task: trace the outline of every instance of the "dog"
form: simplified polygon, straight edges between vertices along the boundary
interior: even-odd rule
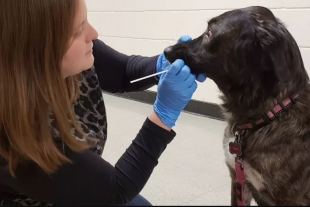
[[[223,147],[231,179],[231,205],[250,205],[253,198],[258,205],[310,205],[310,91],[309,80],[298,45],[293,37],[284,24],[268,8],[260,6],[253,6],[231,10],[209,20],[207,28],[200,36],[188,42],[183,42],[167,47],[163,52],[170,63],[182,58],[193,74],[206,74],[218,87],[221,93],[221,106],[227,125],[224,134]]]

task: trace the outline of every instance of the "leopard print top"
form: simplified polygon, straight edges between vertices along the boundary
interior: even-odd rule
[[[75,117],[79,125],[87,135],[98,139],[99,141],[97,143],[89,142],[91,149],[99,155],[102,154],[106,139],[107,131],[107,126],[105,106],[103,101],[102,92],[100,87],[98,77],[93,66],[92,68],[86,71],[83,71],[83,75],[82,82],[80,88],[80,92],[78,100],[73,104],[73,108]],[[55,120],[52,114],[50,117],[50,123],[54,136],[55,137],[59,137],[59,133],[55,126]],[[86,138],[80,137],[76,130],[72,127],[72,133],[77,139],[82,141],[86,141]]]
[[[91,150],[101,156],[104,148],[107,137],[107,123],[105,107],[99,82],[97,75],[93,66],[92,68],[86,71],[83,71],[83,75],[82,82],[80,88],[80,94],[78,99],[72,106],[74,111],[75,117],[78,123],[86,134],[99,140],[96,143],[92,142],[88,143],[91,145]],[[23,194],[19,194],[13,199],[0,200],[0,206],[52,206],[52,204],[42,202],[31,198]],[[50,124],[54,137],[58,137],[59,133],[55,126],[55,121],[52,115],[50,117]],[[79,136],[75,129],[72,130],[73,135],[78,139],[82,141],[86,141],[86,139]]]

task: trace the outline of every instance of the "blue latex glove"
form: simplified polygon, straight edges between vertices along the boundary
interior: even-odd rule
[[[157,96],[153,106],[154,110],[160,118],[163,123],[170,128],[173,127],[181,112],[187,104],[191,99],[193,94],[197,88],[196,77],[195,75],[191,74],[189,67],[185,65],[183,60],[177,60],[169,66],[169,70],[165,73],[159,81],[158,86],[157,92]]]
[[[166,69],[170,64],[168,60],[166,59],[164,54],[162,53],[161,53],[157,61],[156,68],[156,72],[160,72]],[[190,41],[193,39],[188,35],[182,35],[177,41],[177,43],[181,42],[185,42]],[[206,80],[207,76],[204,74],[199,74],[196,79],[196,80],[200,82],[204,82]],[[158,76],[159,80],[161,78],[163,74],[159,74]]]

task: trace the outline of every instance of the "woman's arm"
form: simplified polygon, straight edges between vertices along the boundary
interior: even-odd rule
[[[155,73],[156,73],[156,65],[158,56],[146,57],[135,55],[128,56],[117,51],[110,47],[100,40],[96,38],[93,43],[94,66],[98,75],[100,83],[102,90],[112,93],[120,93],[136,91],[142,91],[147,89],[157,84],[158,80],[154,77],[150,78],[134,83],[130,83],[132,80]]]
[[[25,165],[20,165],[16,171],[16,178],[12,178],[5,168],[0,168],[0,182],[13,189],[41,201],[63,206],[70,205],[84,206],[88,205],[92,206],[97,205],[101,206],[112,205],[121,205],[131,201],[134,197],[138,195],[148,180],[153,170],[158,165],[158,160],[162,153],[175,136],[175,132],[168,128],[162,127],[162,122],[153,115],[146,119],[142,127],[134,140],[115,165],[115,167],[91,151],[75,152],[65,147],[65,155],[74,163],[61,166],[56,173],[49,175],[45,173],[36,165],[32,163]]]

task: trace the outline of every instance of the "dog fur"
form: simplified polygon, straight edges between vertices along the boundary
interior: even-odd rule
[[[234,139],[231,129],[234,123],[241,123],[256,115],[261,114],[269,110],[280,101],[297,93],[300,95],[300,99],[286,111],[282,113],[272,122],[268,125],[255,131],[247,131],[243,138],[245,147],[243,152],[244,168],[246,176],[245,195],[246,205],[249,205],[253,197],[258,205],[310,205],[310,96],[309,78],[304,66],[298,45],[284,25],[269,9],[259,6],[253,6],[229,11],[211,19],[205,32],[200,36],[189,42],[184,42],[173,45],[165,49],[166,58],[173,63],[176,59],[183,59],[190,68],[193,74],[204,73],[215,82],[222,93],[222,108],[227,123],[227,127],[224,133],[223,146],[226,157],[226,162],[232,179],[231,190],[231,205],[237,205],[235,187],[234,156],[228,152],[228,143]]]

